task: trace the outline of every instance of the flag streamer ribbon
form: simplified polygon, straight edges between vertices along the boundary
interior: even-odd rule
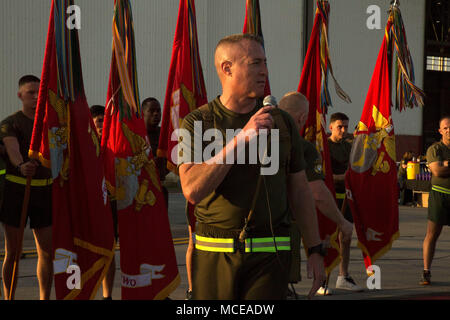
[[[246,6],[244,23],[243,30],[243,34],[253,34],[259,37],[261,39],[264,49],[264,40],[261,23],[261,14],[259,0],[246,0]],[[264,96],[267,96],[271,94],[270,84],[269,82],[269,78],[267,75],[265,88],[264,92]]]
[[[321,104],[322,112],[325,116],[328,111],[328,107],[332,105],[330,95],[328,88],[328,75],[331,75],[334,82],[336,94],[343,100],[348,103],[351,103],[351,99],[347,93],[340,86],[335,78],[330,58],[330,54],[328,36],[328,26],[330,7],[328,1],[318,1],[316,13],[320,18],[319,38],[320,48],[320,61],[322,77],[321,89]]]
[[[248,33],[257,35],[261,37],[261,39],[263,39],[263,35],[261,26],[260,9],[259,0],[247,0],[246,3],[246,14],[244,24],[244,33]]]
[[[407,41],[407,39],[401,12],[397,4],[390,7],[388,21],[385,32],[388,43],[392,41],[393,45],[393,50],[395,54],[394,65],[396,80],[396,101],[395,108],[400,111],[402,111],[406,108],[412,108],[416,106],[423,106],[425,93],[415,85],[414,67]]]
[[[114,106],[115,108],[114,112],[119,111],[121,120],[125,115],[129,120],[132,111],[138,118],[141,117],[141,109],[139,99],[139,93],[137,77],[135,42],[133,27],[131,5],[128,1],[115,1],[115,5],[112,30],[113,34],[113,50],[114,54],[120,81],[116,93],[110,98],[115,100]]]
[[[71,34],[70,29],[66,27],[66,21],[67,17],[66,12],[66,8],[73,3],[73,1],[67,0],[55,1],[55,11],[54,18],[55,28],[56,50],[58,70],[58,94],[66,101],[70,100],[75,102],[75,98],[73,82],[73,63]]]

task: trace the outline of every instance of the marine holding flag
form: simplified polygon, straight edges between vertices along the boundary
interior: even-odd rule
[[[106,183],[109,193],[117,203],[121,257],[122,285],[122,299],[164,299],[177,287],[180,281],[169,223],[167,209],[156,166],[151,152],[139,99],[133,25],[131,7],[129,0],[115,0],[113,29],[113,48],[102,141],[102,148],[105,157]]]
[[[414,76],[411,57],[408,49],[403,23],[398,5],[394,4],[391,8],[383,39],[360,120],[354,133],[355,137],[350,155],[350,167],[346,174],[346,193],[352,211],[359,243],[363,253],[365,265],[368,273],[372,273],[370,267],[374,261],[380,257],[390,249],[394,240],[399,236],[399,221],[397,179],[394,126],[391,114],[391,70],[394,49],[396,54],[394,62],[399,65],[395,70],[398,70],[396,87],[397,99],[396,105],[399,110],[419,104],[423,104],[423,92],[413,84]]]
[[[0,213],[0,220],[3,224],[6,248],[2,271],[4,293],[6,298],[14,297],[14,290],[11,286],[12,281],[18,276],[18,272],[14,275],[13,271],[15,255],[20,253],[22,249],[17,239],[24,235],[20,232],[21,212],[25,193],[27,176],[32,176],[30,195],[26,216],[30,218],[30,227],[35,235],[38,258],[37,276],[40,290],[40,300],[49,299],[52,285],[53,272],[52,263],[52,198],[51,173],[49,169],[39,165],[36,161],[28,158],[28,154],[33,128],[40,81],[36,76],[26,75],[19,79],[18,96],[22,103],[22,109],[2,121],[0,125],[0,138],[4,143],[8,155],[6,159],[6,172],[5,187],[3,195],[7,201],[3,201]]]
[[[55,290],[57,299],[93,299],[113,257],[114,241],[112,220],[109,203],[107,199],[102,158],[100,152],[100,143],[84,93],[80,54],[77,29],[66,29],[67,9],[74,2],[67,0],[52,0],[46,48],[33,133],[29,152],[30,158],[37,159],[45,166],[51,169],[53,181],[53,235]],[[71,273],[67,273],[69,267],[79,268],[81,275],[80,282],[67,281]]]

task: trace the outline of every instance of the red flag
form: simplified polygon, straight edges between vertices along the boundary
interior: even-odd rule
[[[164,299],[179,285],[180,281],[165,201],[155,163],[152,156],[140,105],[137,79],[134,34],[131,7],[129,0],[115,0],[113,27],[113,48],[102,141],[102,148],[105,154],[105,170],[108,190],[117,203],[119,227],[121,276],[122,282],[122,299]]]
[[[178,137],[171,138],[177,128],[178,129],[185,116],[195,109],[207,103],[207,96],[198,48],[195,4],[195,0],[180,0],[178,17],[175,34],[170,68],[169,72],[161,126],[160,137],[157,153],[158,157],[168,158],[167,165],[169,170],[176,172],[177,161],[176,147],[178,143]],[[187,207],[191,229],[195,233],[195,225],[194,206],[188,202]]]
[[[43,165],[51,168],[53,181],[53,235],[55,290],[57,299],[93,299],[114,255],[114,241],[112,217],[106,192],[102,159],[100,152],[100,144],[84,93],[77,29],[66,28],[67,9],[74,1],[62,0],[52,1],[45,55],[33,133],[29,152],[30,158],[39,159]],[[68,279],[77,268],[71,271],[70,266],[77,266],[81,274],[81,283]]]
[[[207,103],[207,98],[202,69],[198,48],[196,21],[195,4],[194,0],[180,0],[177,24],[175,34],[164,105],[162,120],[160,137],[157,156],[167,158],[167,168],[175,172],[178,163],[176,151],[176,147],[178,143],[178,137],[172,137],[175,130],[179,128],[185,116],[195,109]]]
[[[346,192],[352,211],[359,243],[357,244],[362,250],[366,268],[391,248],[393,242],[399,235],[399,217],[397,197],[397,177],[394,127],[391,115],[391,87],[389,65],[392,56],[388,54],[390,45],[390,30],[393,21],[390,17],[387,25],[385,34],[378,57],[362,113],[360,121],[355,132],[355,138],[350,157],[350,166],[346,176]]]
[[[328,74],[332,72],[327,43],[328,43],[328,19],[330,7],[327,1],[318,1],[315,18],[306,56],[298,88],[298,92],[302,93],[309,100],[309,111],[307,121],[301,133],[304,138],[314,144],[322,159],[322,168],[325,178],[325,183],[333,195],[335,194],[331,165],[326,132],[326,122],[325,117],[330,101],[327,85]],[[327,275],[340,262],[340,252],[338,240],[337,224],[318,211],[318,219],[321,238],[324,239],[329,235],[331,246],[324,260]],[[335,82],[336,88],[340,97],[349,102],[349,97],[345,94]]]
[[[264,39],[262,31],[261,22],[260,9],[259,0],[246,0],[246,10],[244,22],[243,33],[246,34],[253,34],[259,36],[264,42]],[[264,96],[271,95],[271,91],[269,82],[269,78],[267,76],[265,89]]]

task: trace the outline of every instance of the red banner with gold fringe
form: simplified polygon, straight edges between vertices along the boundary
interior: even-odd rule
[[[133,23],[130,0],[115,0],[113,27],[113,48],[102,141],[102,147],[105,157],[106,178],[108,191],[117,204],[119,228],[122,299],[132,300],[155,299],[165,299],[179,285],[180,281],[166,204],[156,166],[152,156],[139,100]]]
[[[33,133],[29,152],[30,158],[39,159],[44,166],[51,168],[53,181],[52,200],[53,204],[52,237],[54,252],[54,265],[55,291],[57,299],[93,299],[102,280],[108,269],[114,254],[114,241],[112,215],[106,192],[102,157],[100,151],[100,142],[89,109],[84,92],[77,30],[66,27],[68,5],[74,5],[72,0],[52,0],[46,47]],[[81,277],[78,282],[75,273],[78,268]]]
[[[399,215],[397,198],[398,194],[394,127],[391,114],[391,87],[389,65],[392,55],[388,54],[391,43],[389,34],[392,24],[391,18],[386,27],[386,32],[379,53],[359,124],[354,132],[355,138],[350,157],[350,166],[346,176],[346,192],[348,201],[352,210],[356,230],[358,238],[358,246],[362,249],[366,269],[377,259],[390,249],[394,240],[399,237]]]
[[[328,40],[328,20],[330,7],[327,1],[317,1],[317,8],[312,31],[309,43],[298,88],[298,92],[302,93],[309,100],[309,109],[307,121],[301,133],[304,138],[314,144],[318,152],[322,159],[322,170],[325,177],[325,184],[334,196],[335,192],[326,132],[326,123],[325,116],[327,112],[327,108],[331,103],[327,85],[329,73],[333,76],[329,57]],[[336,223],[323,215],[318,209],[318,218],[320,234],[322,240],[330,238],[330,247],[324,261],[327,274],[340,262],[340,251],[338,239],[338,231]],[[338,95],[345,101],[349,102],[350,98],[346,95],[335,81],[336,90]]]

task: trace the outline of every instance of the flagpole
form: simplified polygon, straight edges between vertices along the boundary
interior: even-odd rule
[[[27,176],[26,186],[25,191],[23,202],[21,217],[20,228],[18,238],[18,244],[16,249],[12,275],[11,284],[9,295],[9,300],[13,300],[15,295],[15,291],[17,282],[18,266],[22,250],[24,231],[27,215],[30,193],[32,176]]]

